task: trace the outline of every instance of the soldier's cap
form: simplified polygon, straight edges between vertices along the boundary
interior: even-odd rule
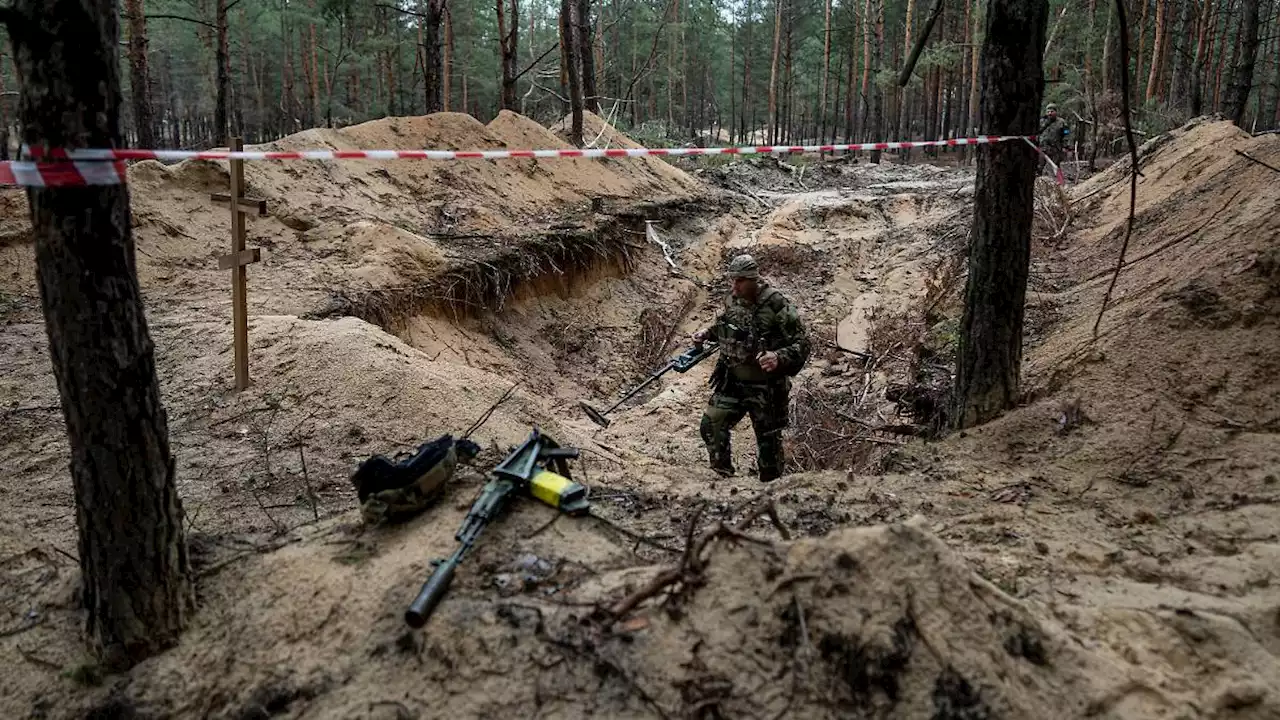
[[[755,279],[759,277],[759,269],[756,260],[750,255],[743,254],[735,257],[729,262],[726,274],[731,278],[744,278]]]
[[[1056,112],[1057,109],[1056,104],[1051,103],[1046,106],[1046,111],[1051,112]]]

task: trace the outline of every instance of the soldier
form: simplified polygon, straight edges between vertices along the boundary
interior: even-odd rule
[[[720,355],[711,379],[713,393],[701,421],[701,436],[708,448],[711,468],[725,477],[734,475],[730,449],[731,430],[746,415],[750,415],[756,438],[760,481],[768,482],[781,476],[784,462],[781,433],[788,424],[788,402],[792,376],[798,373],[810,355],[810,344],[805,329],[794,306],[779,292],[760,279],[757,262],[749,255],[739,255],[729,263],[727,273],[734,283],[725,310],[711,327],[694,334],[693,339],[698,345],[711,338],[720,344]]]
[[[1066,137],[1069,133],[1069,129],[1065,121],[1058,117],[1055,104],[1048,104],[1046,110],[1046,115],[1041,120],[1040,129],[1037,135],[1039,145],[1043,152],[1039,159],[1038,173],[1043,172],[1046,156],[1056,164],[1060,166],[1065,156],[1064,146]]]

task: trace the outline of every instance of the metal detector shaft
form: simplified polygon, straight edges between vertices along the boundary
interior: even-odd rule
[[[604,411],[603,414],[607,415],[650,384],[658,379],[663,375],[674,367],[674,362],[669,362],[667,365],[631,390],[614,404]]]

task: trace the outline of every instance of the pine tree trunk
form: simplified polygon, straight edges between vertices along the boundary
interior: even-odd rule
[[[502,79],[502,84],[500,96],[500,108],[514,111],[516,107],[517,48],[519,20],[518,13],[518,0],[509,0],[510,6],[509,31],[507,14],[503,9],[508,0],[496,0]]]
[[[1172,53],[1173,58],[1169,98],[1171,106],[1180,114],[1185,113],[1189,103],[1190,71],[1190,59],[1191,53],[1189,48],[1190,30],[1189,25],[1191,0],[1177,0],[1177,15],[1173,37]]]
[[[309,23],[309,45],[307,49],[309,68],[308,78],[309,116],[309,125],[316,126],[320,113],[320,100],[319,85],[320,67],[319,65],[315,23]],[[314,11],[314,1],[310,4]]]
[[[129,24],[129,53],[132,106],[139,146],[143,148],[155,148],[155,128],[150,97],[150,85],[147,52],[147,26],[142,0],[126,0],[126,12]]]
[[[756,144],[753,124],[754,110],[752,103],[753,97],[751,93],[751,34],[753,6],[752,0],[747,0],[746,11],[746,27],[743,47],[744,67],[743,73],[742,108],[742,131],[743,143]]]
[[[824,23],[824,41],[823,68],[820,86],[820,94],[818,115],[819,121],[819,137],[825,139],[827,135],[829,80],[830,76],[832,31],[831,22],[832,0],[825,0]]]
[[[883,67],[883,62],[885,39],[884,33],[885,25],[885,0],[876,0],[876,8],[875,43],[872,73],[877,76]],[[885,93],[878,88],[872,88],[873,114],[873,128],[872,135],[875,140],[884,141],[884,117]],[[882,150],[872,150],[870,158],[871,162],[877,164],[881,162]]]
[[[598,110],[600,97],[604,95],[609,81],[609,65],[606,63],[604,33],[605,0],[599,0],[599,7],[597,11],[596,20],[593,26],[593,37],[592,46],[594,86],[593,94],[597,97],[595,104]]]
[[[1156,97],[1161,76],[1166,43],[1164,43],[1166,10],[1167,1],[1158,1],[1156,10],[1152,58],[1145,98],[1148,103]]]
[[[958,349],[954,408],[951,422],[955,428],[966,428],[987,422],[1018,403],[1019,394],[1023,322],[1030,260],[1033,195],[1037,165],[1035,151],[1021,143],[997,143],[979,148],[965,304]],[[989,0],[982,58],[982,132],[999,135],[1028,135],[1036,132],[1044,85],[1042,64],[1048,13],[1048,0]]]
[[[579,21],[577,16],[579,6],[577,0],[561,0],[560,16],[563,50],[567,72],[567,87],[570,104],[571,119],[570,142],[576,147],[582,147],[584,143],[583,132],[583,113],[584,105],[581,78],[581,44],[578,38]]]
[[[778,69],[781,47],[782,0],[775,0],[774,28],[768,102],[768,144],[774,144],[778,142],[778,113],[777,90]]]
[[[442,21],[445,10],[445,0],[423,0],[422,33],[425,114],[429,114],[442,111],[444,107],[443,92],[443,70],[442,51],[440,39]]]
[[[1224,69],[1227,65],[1227,44],[1234,50],[1238,48],[1238,44],[1230,41],[1232,34],[1232,25],[1234,18],[1233,12],[1229,14],[1222,27],[1222,36],[1214,41],[1217,50],[1214,74],[1214,86],[1213,105],[1215,109],[1222,109],[1223,87],[1222,83]],[[1230,7],[1234,7],[1234,1],[1230,3]]]
[[[1271,88],[1271,100],[1266,122],[1270,129],[1280,129],[1280,12],[1276,12],[1274,16],[1272,32],[1274,39],[1274,46],[1270,55],[1273,65],[1273,78]]]
[[[848,45],[846,76],[845,115],[845,143],[855,143],[855,115],[856,107],[853,101],[856,95],[855,88],[855,81],[857,69],[856,55],[857,51],[857,43],[851,40]],[[854,31],[852,38],[857,38],[859,30],[856,21],[856,5],[850,1],[849,5],[851,14],[855,15],[855,23],[850,23]]]
[[[441,91],[442,109],[445,113],[452,110],[452,92],[453,58],[455,46],[455,41],[450,11],[446,8],[443,13],[444,37],[441,78],[442,86]],[[465,113],[465,99],[462,109]]]
[[[1211,0],[1202,0],[1202,10],[1198,26],[1198,35],[1196,52],[1192,70],[1190,94],[1190,115],[1199,116],[1203,112],[1206,77],[1208,62],[1208,44],[1211,34],[1212,4]]]
[[[870,133],[870,77],[872,58],[872,7],[871,0],[864,0],[862,20],[863,56],[859,113],[858,114],[858,131],[857,136],[860,142],[869,139]]]
[[[911,139],[910,84],[898,90],[898,103],[896,129],[897,139],[907,140]],[[904,29],[903,56],[904,60],[910,52],[913,44],[913,37],[915,6],[915,0],[907,0]],[[906,159],[910,154],[910,150],[904,150],[901,155]]]
[[[584,109],[599,114],[599,109],[596,74],[592,41],[593,34],[590,17],[590,0],[575,0],[578,4],[575,16],[577,24],[576,31],[576,37],[578,44],[578,60],[581,70],[581,81]]]
[[[216,68],[216,98],[214,124],[215,141],[220,143],[226,141],[229,135],[228,115],[229,67],[227,0],[217,0],[215,22],[217,35],[215,56]]]
[[[969,96],[968,106],[969,110],[967,121],[966,136],[978,126],[980,111],[980,87],[979,70],[981,53],[977,45],[980,25],[976,4],[981,0],[973,0],[975,7],[970,42],[974,44],[972,48],[970,57]]]
[[[1136,66],[1134,77],[1140,81],[1145,77],[1143,71],[1145,66],[1146,50],[1146,31],[1149,6],[1152,0],[1138,0],[1142,4],[1137,26],[1130,28],[1130,38],[1136,38],[1137,46],[1137,53],[1133,59]],[[1153,0],[1161,5],[1168,0]],[[1128,17],[1132,18],[1133,14],[1129,12]],[[1156,66],[1153,59],[1152,67]],[[1157,10],[1158,15],[1163,11]],[[1153,54],[1157,50],[1153,47]],[[1160,36],[1157,30],[1156,37]],[[1160,20],[1157,18],[1157,26]]]
[[[122,669],[177,643],[193,601],[179,499],[150,338],[136,274],[127,185],[76,188],[27,188],[38,276],[52,363],[71,449],[70,466],[76,498],[83,600],[88,637],[109,668]],[[121,146],[117,5],[99,0],[17,0],[4,11],[22,83],[20,110],[25,142],[34,147],[99,148]]]
[[[1260,17],[1259,0],[1243,0],[1243,14],[1240,34],[1236,37],[1239,48],[1239,54],[1231,73],[1229,86],[1225,102],[1225,114],[1237,125],[1243,127],[1244,118],[1252,88],[1257,50],[1259,43],[1259,23]]]

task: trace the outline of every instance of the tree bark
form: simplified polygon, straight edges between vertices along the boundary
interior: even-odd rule
[[[1212,0],[1202,0],[1202,12],[1200,17],[1196,52],[1192,70],[1190,93],[1190,114],[1197,117],[1202,113],[1204,102],[1205,85],[1207,80],[1208,56],[1208,45],[1212,36],[1211,24],[1212,16]]]
[[[307,60],[309,71],[307,76],[308,86],[309,111],[308,126],[314,126],[320,116],[320,101],[319,84],[320,70],[316,37],[316,30],[314,22],[309,22],[308,26],[309,30],[309,43],[304,51],[307,55]],[[311,10],[315,11],[315,4],[313,0],[310,4]]]
[[[150,96],[150,86],[147,51],[147,27],[142,0],[126,0],[126,11],[129,23],[129,49],[131,96],[135,127],[137,133],[139,146],[143,148],[155,148],[155,128]]]
[[[590,14],[590,0],[575,0],[577,4],[576,17],[576,37],[578,44],[578,59],[580,66],[582,91],[584,108],[599,115],[599,109],[596,72],[592,42],[593,35]]]
[[[577,18],[579,5],[577,0],[561,0],[560,17],[562,32],[562,42],[567,74],[567,88],[570,101],[571,123],[569,141],[576,147],[582,147],[584,143],[583,134],[583,111],[584,107],[581,68],[581,44],[578,38],[579,23]]]
[[[911,75],[906,75],[907,82],[902,83],[899,90],[895,94],[897,98],[897,106],[893,132],[901,139],[906,140],[911,139],[911,122],[910,103],[911,95],[908,83]],[[903,59],[907,58],[911,52],[913,47],[912,37],[915,11],[915,0],[906,0],[906,12],[904,20]],[[904,158],[909,156],[911,150],[905,150],[901,153]]]
[[[88,638],[109,668],[125,668],[177,642],[193,603],[181,509],[167,437],[167,422],[156,379],[153,345],[148,332],[136,270],[126,184],[71,188],[28,188],[38,276],[52,363],[71,449],[70,467],[76,496],[83,601]],[[117,5],[103,0],[18,0],[3,11],[21,80],[20,111],[25,142],[34,147],[101,148],[121,146]]]
[[[978,60],[983,57],[978,48],[978,30],[979,26],[977,9],[975,7],[973,17],[973,34],[969,40],[973,45],[969,50],[969,115],[968,119],[969,127],[965,129],[965,136],[968,136],[972,129],[978,127],[978,114],[980,110],[979,88],[982,87],[978,81]],[[973,0],[976,6],[979,0]]]
[[[820,89],[819,110],[818,114],[819,122],[819,136],[825,142],[828,117],[828,104],[832,31],[831,22],[832,0],[825,0],[823,68]]]
[[[424,0],[424,17],[419,19],[423,24],[423,61],[425,114],[443,111],[443,67],[440,34],[443,15],[446,4],[445,0]]]
[[[1191,0],[1177,0],[1177,12],[1171,50],[1173,57],[1169,99],[1173,108],[1180,113],[1185,113],[1189,103],[1189,73],[1191,53],[1189,46],[1189,32],[1188,28]]]
[[[1017,404],[1019,393],[1026,288],[1029,271],[1034,188],[1037,165],[1036,152],[1024,143],[1005,142],[979,147],[972,238],[970,247],[965,309],[960,333],[952,425],[964,429],[987,422]],[[1028,135],[1036,132],[1044,85],[1042,62],[1048,12],[1048,0],[990,0],[987,12],[985,41],[982,52],[982,132],[997,135]]]
[[[783,0],[775,0],[774,29],[768,100],[768,119],[769,127],[767,143],[772,144],[778,143],[778,125],[777,80],[781,46],[782,4]]]
[[[452,109],[452,86],[453,60],[455,45],[451,12],[446,8],[443,13],[444,37],[443,54],[441,76],[441,91],[442,109],[445,113]],[[462,112],[466,111],[464,98]]]
[[[1157,0],[1151,67],[1146,90],[1146,99],[1148,103],[1156,97],[1160,86],[1160,80],[1162,75],[1166,44],[1165,39],[1165,27],[1167,14],[1166,10],[1167,0]]]
[[[743,48],[743,73],[741,137],[747,139],[739,141],[755,144],[755,129],[753,125],[754,114],[753,97],[751,93],[751,33],[753,9],[752,0],[747,0],[746,10],[745,33]]]
[[[500,98],[500,108],[515,111],[517,107],[516,97],[517,57],[519,19],[518,0],[496,0],[502,79]],[[504,11],[504,5],[510,1],[509,19]]]
[[[1239,54],[1230,76],[1230,81],[1225,101],[1225,113],[1237,126],[1242,126],[1252,86],[1257,50],[1259,43],[1259,0],[1243,0],[1243,14],[1241,28],[1237,41],[1239,45]]]
[[[216,96],[214,126],[215,142],[226,142],[229,135],[228,112],[228,99],[230,82],[229,71],[227,0],[217,0],[215,20],[217,38],[215,55],[216,67]]]

